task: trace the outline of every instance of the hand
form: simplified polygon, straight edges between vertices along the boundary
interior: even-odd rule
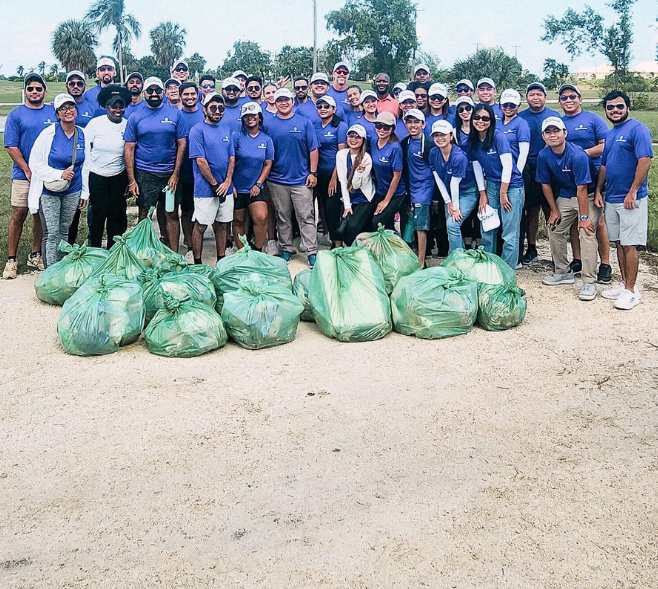
[[[357,166],[356,171],[360,173],[364,173],[366,169],[366,168],[364,164],[359,164],[361,165]]]
[[[451,203],[449,204],[448,205],[448,211],[451,216],[455,222],[461,222],[462,220],[462,216],[460,211],[458,207],[456,207]]]
[[[136,197],[140,195],[139,187],[136,181],[134,180],[128,183],[127,189],[127,193]]]
[[[230,187],[230,182],[227,181],[229,180],[225,180],[225,181],[218,185],[217,189],[216,190],[216,195],[219,197],[225,196],[227,193]]]
[[[377,215],[384,211],[390,202],[390,199],[383,199],[377,206],[375,210],[374,215]]]
[[[29,168],[26,170],[24,170],[24,173],[26,177],[28,182],[32,181],[31,180],[32,174],[30,169]]]
[[[345,218],[352,214],[352,209],[350,208],[346,208],[343,213],[342,217]]]
[[[488,204],[488,199],[486,193],[481,193],[480,195],[478,208],[479,212],[483,213]]]
[[[637,195],[633,192],[629,192],[626,196],[623,203],[625,209],[631,209],[635,208],[635,204],[637,199]]]
[[[168,187],[169,187],[170,191],[175,192],[177,187],[178,181],[178,175],[174,173],[170,177],[167,183]]]
[[[578,226],[579,229],[583,229],[589,233],[594,233],[594,228],[591,222],[589,219],[585,221],[579,221]]]
[[[73,179],[74,175],[74,171],[73,167],[69,167],[62,171],[61,178],[67,181],[71,181]]]
[[[337,179],[336,179],[332,177],[328,185],[328,196],[331,197],[335,195],[336,194],[337,186]]]
[[[80,210],[84,210],[86,208],[88,201],[87,199],[80,199],[78,207]]]
[[[290,80],[290,76],[284,76],[277,81],[276,84],[278,88],[282,88],[287,85],[287,84]]]
[[[255,198],[259,196],[261,192],[261,189],[256,185],[255,185],[251,187],[250,192],[250,196],[251,198]]]
[[[309,174],[306,181],[306,186],[310,188],[314,188],[317,184],[317,178],[315,174]]]
[[[502,208],[508,212],[512,210],[512,206],[510,201],[506,192],[505,193],[501,192],[500,195],[500,201]]]
[[[549,226],[555,227],[560,222],[561,218],[560,212],[556,207],[555,209],[551,209],[551,211],[547,222]]]
[[[595,207],[599,208],[603,208],[604,203],[603,196],[601,192],[597,191],[594,196],[593,203]]]

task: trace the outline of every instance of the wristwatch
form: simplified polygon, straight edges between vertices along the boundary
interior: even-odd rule
[[[261,190],[263,189],[263,184],[259,182],[256,182],[255,185],[256,186]]]
[[[317,176],[317,172],[315,171],[311,171],[310,170],[309,175],[312,175]]]
[[[579,215],[578,219],[580,220],[578,221],[588,221],[589,219],[589,215]]]

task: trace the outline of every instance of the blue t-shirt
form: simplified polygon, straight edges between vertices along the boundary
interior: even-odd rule
[[[77,117],[76,118],[76,125],[83,128],[88,124],[91,119],[99,115],[97,111],[100,109],[103,115],[107,111],[100,108],[98,102],[91,103],[87,93],[83,94],[80,102],[76,102]]]
[[[347,90],[337,90],[331,85],[330,85],[327,92],[329,96],[333,97],[337,104],[337,109],[341,109],[344,111],[350,107],[347,97]]]
[[[622,123],[613,127],[608,133],[601,163],[606,166],[605,195],[606,202],[615,203],[623,202],[633,182],[638,159],[653,156],[650,131],[645,125],[634,119],[628,119]],[[648,180],[646,176],[637,193],[637,199],[648,197]]]
[[[230,158],[235,155],[234,145],[230,125],[222,120],[216,124],[209,123],[205,121],[198,123],[189,131],[189,157],[193,160],[194,198],[211,198],[215,196],[210,185],[201,173],[195,158],[203,158],[207,161],[211,171],[218,183],[223,183],[226,178]]]
[[[375,123],[368,120],[362,114],[351,121],[351,125],[358,124],[364,127],[366,131],[367,139],[369,145],[372,141],[377,141],[377,136],[376,132]]]
[[[567,131],[567,141],[574,143],[582,148],[583,150],[591,148],[605,140],[608,133],[608,127],[602,118],[595,113],[588,111],[583,111],[573,116],[562,115]],[[600,165],[600,157],[593,158],[597,172]]]
[[[466,181],[470,167],[472,177],[472,164],[464,151],[456,145],[453,145],[447,161],[444,158],[439,148],[435,146],[430,153],[430,166],[432,171],[436,172],[450,192],[450,183],[453,177],[461,179],[460,186],[460,191],[466,188],[472,187],[473,183],[470,187]]]
[[[241,111],[242,105],[246,102],[250,102],[251,100],[247,98],[246,100],[239,99],[237,104],[232,106],[226,105],[222,119],[222,122],[229,125],[232,132],[240,132],[242,128],[241,116]]]
[[[497,122],[498,123],[502,122],[503,118],[503,113],[500,104],[496,103],[492,105],[490,105],[494,113],[495,118]]]
[[[348,127],[358,122],[357,119],[359,119],[363,114],[361,110],[351,108],[351,105],[347,105],[344,109],[344,121]]]
[[[5,122],[4,141],[4,147],[17,147],[27,164],[34,142],[43,129],[57,121],[56,115],[52,105],[46,104],[36,110],[23,105],[17,107],[10,112]],[[27,180],[26,176],[16,163],[12,164],[12,180]]]
[[[293,186],[305,184],[307,177],[310,173],[309,162],[309,153],[319,148],[314,127],[310,120],[296,112],[292,117],[285,119],[275,117],[268,120],[264,130],[271,137],[274,147],[274,161],[269,180],[275,183]]]
[[[361,190],[362,189],[357,189],[349,191],[350,201],[352,205],[365,204],[369,202],[367,198]],[[353,162],[351,153],[348,153],[347,158],[347,170],[348,178],[353,166]]]
[[[576,197],[577,191],[577,186],[588,185],[588,193],[592,188],[591,184],[593,179],[590,159],[579,146],[568,142],[562,154],[557,155],[547,146],[540,151],[537,160],[537,166],[535,179],[538,183],[551,185],[557,197],[568,198]]]
[[[189,133],[193,126],[204,120],[204,115],[202,107],[197,105],[196,110],[192,111],[188,111],[183,109],[180,110],[183,133],[186,139],[189,137]],[[186,144],[185,151],[181,168],[181,177],[190,183],[193,179],[193,170],[192,161],[189,157],[189,140]]]
[[[242,131],[233,134],[234,149],[236,158],[233,182],[238,193],[248,193],[256,183],[263,169],[266,160],[274,160],[274,146],[272,140],[268,135],[261,131],[253,138],[249,133]]]
[[[95,116],[99,116],[105,113],[105,109],[101,108],[98,102],[98,96],[102,88],[99,82],[96,85],[86,91],[83,96],[91,105],[94,105],[94,110]]]
[[[431,140],[431,131],[432,125],[436,122],[440,120],[449,120],[452,125],[452,120],[450,116],[442,115],[434,115],[428,114],[430,115],[426,115],[426,121],[425,125],[424,132],[427,138]]]
[[[375,180],[376,194],[383,198],[387,193],[393,177],[393,172],[403,172],[404,159],[401,145],[395,141],[388,141],[380,150],[377,139],[370,144],[369,149],[372,160]],[[393,196],[402,196],[406,191],[406,189],[403,177],[401,176],[398,186]]]
[[[435,184],[429,160],[424,159],[423,143],[427,142],[427,138],[419,139],[410,138],[408,142],[406,153],[407,178],[411,204],[431,204],[435,188]]]
[[[471,157],[479,162],[484,172],[486,179],[497,183],[501,183],[502,167],[500,155],[507,153],[512,153],[509,143],[506,138],[500,130],[495,130],[491,147],[487,150],[484,149],[481,141],[476,141],[472,148]],[[516,162],[512,156],[513,161],[511,178],[509,186],[514,188],[523,186],[523,179],[516,166]]]
[[[401,117],[396,120],[396,126],[394,132],[400,142],[409,136],[409,133]]]
[[[124,136],[125,142],[136,143],[135,156],[135,165],[138,170],[154,173],[170,173],[174,170],[177,150],[177,140],[185,137],[184,129],[180,110],[168,104],[164,104],[155,109],[148,106],[133,113],[128,120]]]
[[[334,127],[331,123],[323,127],[321,121],[316,121],[314,125],[318,141],[319,149],[319,161],[318,170],[324,174],[332,174],[336,163],[336,155],[339,149],[338,145],[342,143],[345,147],[347,132],[347,124],[341,121],[338,126]]]
[[[71,166],[73,153],[73,145],[74,135],[67,137],[59,123],[56,126],[51,148],[48,159],[48,166],[62,171]],[[56,196],[64,196],[82,191],[82,178],[81,171],[85,158],[85,143],[84,132],[79,126],[77,130],[76,161],[74,167],[74,176],[67,190],[62,192],[51,192],[44,188],[43,193]]]
[[[295,112],[309,119],[313,123],[317,122],[321,120],[315,103],[310,97],[302,103],[300,103],[295,98],[294,105]],[[336,114],[338,116],[344,121],[346,120],[343,104],[337,101]]]
[[[559,113],[549,108],[545,107],[544,109],[538,112],[529,108],[519,112],[518,116],[527,122],[530,132],[530,147],[528,157],[528,164],[535,165],[538,154],[545,145],[542,135],[541,127],[544,120],[550,116],[560,117]]]
[[[126,108],[124,114],[124,118],[128,119],[133,113],[143,108],[148,108],[145,101],[141,99],[141,101],[135,104],[131,102]]]
[[[530,143],[530,130],[526,121],[518,116],[516,116],[506,124],[501,124],[499,127],[507,139],[513,154],[514,161],[516,162],[519,156],[519,143],[523,142]]]

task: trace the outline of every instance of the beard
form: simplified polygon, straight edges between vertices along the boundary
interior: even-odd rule
[[[162,96],[154,96],[152,95],[146,99],[148,105],[153,108],[157,108],[158,107],[162,104],[163,100]]]

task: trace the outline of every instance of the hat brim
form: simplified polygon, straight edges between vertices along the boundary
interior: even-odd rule
[[[97,101],[102,108],[106,108],[109,100],[114,97],[118,97],[122,99],[127,106],[131,100],[131,93],[125,87],[113,84],[101,89],[98,95]]]

